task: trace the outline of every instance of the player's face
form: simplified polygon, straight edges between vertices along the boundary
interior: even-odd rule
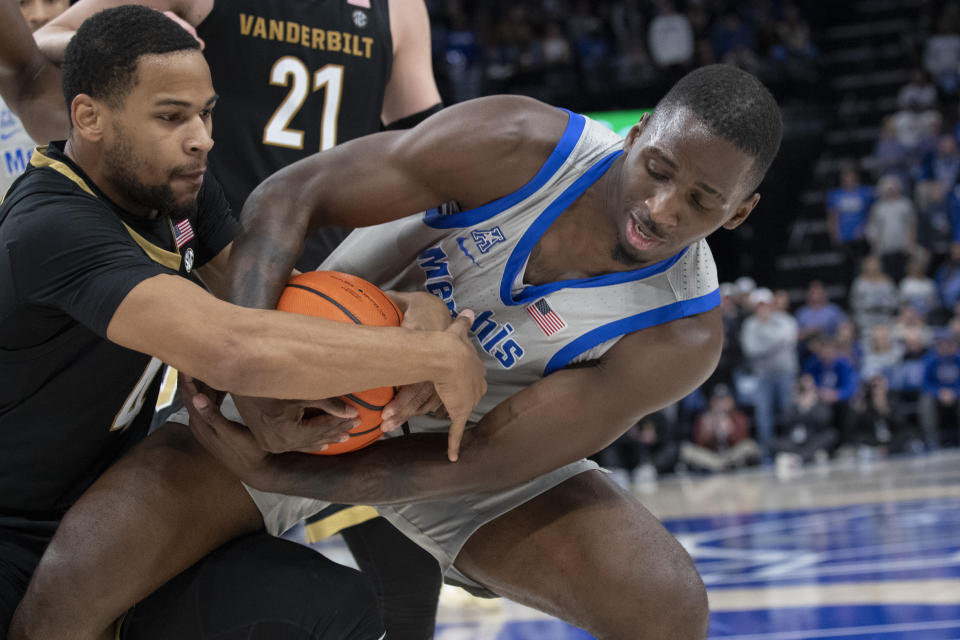
[[[207,155],[213,145],[211,112],[216,99],[207,65],[200,51],[182,51],[169,54],[141,56],[138,63],[137,82],[118,110],[107,109],[113,122],[104,132],[105,158],[110,182],[124,199],[146,209],[161,211],[181,218],[195,208],[197,195],[202,184],[207,163]]]
[[[623,161],[619,176],[619,198],[610,212],[618,229],[618,240],[613,257],[625,265],[648,264],[667,259],[722,226],[731,230],[742,223],[759,200],[759,194],[748,193],[753,158],[710,130],[688,110],[676,109],[655,119],[648,116],[630,131],[625,142]]]
[[[68,9],[70,5],[69,0],[20,0],[19,4],[22,15],[32,30],[35,31]]]

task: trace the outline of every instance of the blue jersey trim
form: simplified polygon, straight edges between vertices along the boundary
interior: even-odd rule
[[[606,172],[614,161],[622,154],[622,149],[609,154],[596,163],[551,203],[526,230],[508,259],[501,279],[500,292],[501,301],[510,307],[531,302],[560,289],[569,288],[587,288],[605,286],[638,280],[658,274],[670,268],[685,254],[688,248],[683,249],[672,257],[652,265],[629,271],[612,273],[586,278],[565,280],[539,285],[527,286],[514,296],[512,287],[521,269],[528,259],[530,253],[547,229],[563,211]]]
[[[544,375],[548,375],[568,365],[573,359],[592,348],[607,341],[622,335],[707,311],[720,305],[721,299],[718,288],[707,294],[687,300],[682,300],[615,321],[596,328],[573,340],[558,351],[547,364],[544,370]]]
[[[586,120],[584,116],[562,109],[568,113],[568,123],[560,140],[544,164],[533,178],[526,184],[516,191],[479,207],[449,215],[440,215],[435,208],[424,213],[423,223],[437,229],[465,228],[473,226],[498,214],[530,196],[548,181],[564,163],[580,139]]]

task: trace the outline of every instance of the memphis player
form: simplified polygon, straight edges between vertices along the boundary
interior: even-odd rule
[[[489,390],[467,433],[427,433],[444,425],[430,416],[411,419],[412,436],[392,438],[350,455],[324,458],[262,452],[248,431],[225,419],[207,398],[188,385],[191,428],[207,449],[252,487],[312,498],[250,492],[269,529],[276,532],[329,501],[371,504],[438,559],[450,582],[531,605],[605,638],[704,638],[708,617],[705,589],[685,551],[641,504],[583,459],[615,439],[641,417],[686,395],[710,376],[723,341],[715,268],[704,238],[719,227],[736,228],[760,200],[756,189],[779,148],[782,121],[772,95],[752,76],[731,66],[715,65],[689,73],[622,139],[585,118],[521,97],[491,97],[450,107],[409,132],[368,136],[280,171],[254,192],[245,209],[248,226],[235,245],[232,264],[235,301],[247,305],[273,307],[308,229],[326,223],[370,226],[349,238],[324,266],[354,270],[382,285],[432,290],[455,310],[473,308],[475,341],[486,356]],[[218,515],[184,514],[151,533],[166,538],[182,528],[214,523]],[[170,506],[178,504],[177,493],[220,492],[216,481],[186,484],[171,478]],[[108,546],[112,536],[130,535],[121,528],[96,544]],[[230,507],[250,511],[255,504],[244,500]],[[451,201],[460,208],[429,209]]]

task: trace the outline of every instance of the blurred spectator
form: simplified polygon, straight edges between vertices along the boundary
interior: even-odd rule
[[[734,11],[728,11],[715,26],[712,36],[714,52],[718,61],[725,61],[736,55],[738,51],[752,50],[754,45],[754,37],[751,31]]]
[[[846,168],[841,173],[839,187],[831,190],[827,193],[826,204],[830,233],[834,245],[843,249],[850,264],[855,264],[867,251],[865,229],[874,199],[874,188],[861,184],[858,171],[853,168]]]
[[[851,287],[850,307],[856,326],[863,335],[875,326],[890,323],[898,309],[898,290],[892,279],[884,272],[879,258],[873,254],[862,258],[860,273],[854,280]]]
[[[797,310],[795,316],[798,327],[798,339],[804,341],[817,334],[824,334],[832,338],[836,332],[837,327],[846,317],[840,307],[830,302],[826,290],[821,281],[815,280],[809,283],[806,298],[806,303]]]
[[[774,292],[774,310],[785,313],[790,313],[790,299],[788,291],[784,289],[779,289]]]
[[[573,54],[570,44],[559,25],[553,21],[547,25],[542,42],[544,64],[548,66],[563,65],[570,64],[573,60]]]
[[[951,243],[948,257],[937,270],[935,278],[942,306],[948,309],[953,309],[960,299],[960,240]]]
[[[743,359],[739,338],[743,321],[743,315],[741,309],[736,301],[736,285],[732,283],[724,283],[720,286],[721,300],[720,309],[722,318],[724,339],[720,359],[716,369],[711,378],[729,385],[733,384],[734,372],[742,365]]]
[[[866,447],[872,449],[878,457],[883,457],[890,453],[900,453],[905,452],[918,453],[923,451],[924,445],[918,433],[902,417],[902,412],[898,409],[896,397],[888,392],[888,381],[884,375],[878,374],[870,377],[852,403],[844,438],[845,444],[860,449]]]
[[[922,393],[925,368],[929,350],[929,341],[923,331],[914,327],[905,331],[902,338],[903,355],[899,363],[889,370],[888,377],[890,383],[889,387],[895,394],[898,401],[899,414],[902,418],[916,421],[919,414],[919,400]]]
[[[909,164],[918,164],[925,154],[935,147],[942,118],[941,114],[933,109],[926,109],[916,102],[908,104],[906,108],[896,112],[891,117],[894,133],[904,153],[904,160]]]
[[[957,87],[957,71],[960,66],[960,36],[953,30],[952,25],[941,20],[938,24],[938,32],[926,38],[923,59],[924,67],[930,74],[934,81],[944,93],[952,95],[956,93]]]
[[[833,339],[818,339],[811,342],[811,354],[804,363],[803,372],[812,376],[821,399],[832,408],[835,424],[841,424],[845,418],[848,403],[858,385],[858,378],[854,368],[848,359],[838,354]]]
[[[788,314],[773,309],[773,293],[767,288],[757,288],[750,297],[754,312],[744,321],[740,339],[747,367],[758,378],[754,398],[754,415],[757,437],[764,459],[772,458],[771,446],[776,420],[789,408],[793,393],[798,369],[797,354],[797,322]]]
[[[675,71],[679,73],[689,67],[694,54],[694,44],[693,31],[690,23],[685,15],[676,11],[674,3],[669,0],[659,0],[657,14],[650,22],[648,36],[651,55],[654,61],[660,68]]]
[[[773,441],[773,450],[778,461],[785,455],[797,456],[800,462],[808,463],[816,458],[825,460],[838,443],[838,432],[833,425],[831,407],[820,398],[813,377],[804,373],[797,381],[790,409],[783,417],[779,431],[780,435]]]
[[[809,24],[804,20],[796,6],[792,4],[786,4],[783,8],[783,18],[777,25],[777,33],[782,44],[791,57],[805,59],[809,59],[815,57],[815,51],[812,42]]]
[[[897,133],[896,122],[893,115],[884,118],[881,128],[880,135],[875,145],[871,156],[865,159],[865,164],[877,175],[893,175],[898,177],[903,184],[909,184],[910,178],[910,166],[908,162],[906,147],[901,143]]]
[[[845,358],[856,370],[859,368],[862,357],[862,346],[859,338],[859,334],[856,324],[848,319],[845,319],[838,324],[836,332],[833,339],[834,348],[837,356]]]
[[[632,483],[642,480],[649,480],[672,472],[679,458],[679,443],[674,435],[675,431],[665,409],[647,415],[597,456],[599,464],[609,469],[622,469],[626,471],[627,480]]]
[[[885,325],[876,325],[868,332],[863,349],[863,355],[860,366],[860,379],[868,380],[879,374],[885,374],[899,365],[903,357],[904,350],[903,346],[893,340],[889,326]]]
[[[866,230],[866,234],[872,253],[881,256],[883,271],[897,281],[904,276],[906,259],[915,248],[916,236],[916,210],[911,200],[904,196],[901,183],[897,177],[889,175],[882,177],[877,186],[878,198],[871,209]]]
[[[711,394],[709,408],[698,417],[695,424],[694,441],[681,443],[681,460],[692,468],[709,471],[720,471],[741,467],[758,460],[761,455],[756,442],[749,438],[749,420],[743,412],[736,408],[733,395],[727,385],[717,384]]]
[[[932,109],[936,107],[937,101],[937,95],[936,88],[930,80],[929,74],[922,68],[918,68],[913,71],[910,81],[900,89],[897,99],[898,105],[900,109],[906,109],[911,104],[917,104],[923,109]]]
[[[465,14],[461,11],[455,11],[449,15],[449,26],[445,33],[443,48],[444,69],[449,80],[454,102],[461,102],[480,95],[483,72],[482,65],[483,55],[477,34],[469,25]]]
[[[926,274],[929,259],[927,252],[919,251],[910,256],[906,266],[906,276],[900,281],[899,288],[900,303],[912,306],[921,315],[929,314],[940,306],[936,282]]]
[[[929,346],[932,341],[933,333],[924,316],[919,313],[916,308],[909,304],[905,304],[900,306],[900,310],[892,326],[891,332],[895,341],[905,341],[909,333],[917,333],[925,346]]]
[[[960,153],[958,153],[957,142],[953,135],[945,134],[938,139],[936,150],[924,156],[916,191],[917,204],[922,209],[926,209],[934,205],[942,203],[947,193],[955,188],[960,172]]]
[[[939,449],[942,434],[946,431],[950,439],[955,441],[957,433],[960,428],[960,404],[957,399],[960,392],[960,356],[957,352],[957,343],[948,331],[941,331],[935,339],[935,352],[927,359],[924,370],[923,393],[920,399],[920,423],[927,446],[931,449]]]

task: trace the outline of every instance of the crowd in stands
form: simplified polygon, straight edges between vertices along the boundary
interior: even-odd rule
[[[870,458],[960,446],[960,143],[960,3],[943,3],[932,35],[922,42],[916,56],[919,66],[896,95],[897,109],[885,117],[871,154],[853,159],[838,174],[838,185],[825,194],[825,215],[833,245],[844,254],[851,277],[843,295],[828,296],[828,289],[819,281],[809,283],[804,302],[792,309],[786,292],[759,287],[748,277],[721,286],[725,347],[717,372],[701,389],[650,421],[668,424],[655,430],[657,438],[645,442],[637,465],[645,478],[682,469],[709,472],[760,463],[788,469],[837,457]],[[597,457],[605,464],[624,468],[623,456],[610,449]],[[654,455],[656,451],[670,451],[669,463]]]
[[[471,3],[460,0],[427,0],[432,26],[435,72],[451,102],[494,93],[520,93],[534,96],[554,104],[575,107],[588,95],[603,96],[606,101],[617,92],[648,88],[661,92],[688,70],[715,62],[729,62],[751,71],[770,84],[798,87],[815,81],[817,52],[811,38],[811,29],[797,3],[803,0],[754,0],[745,3],[720,0],[659,0],[651,3],[638,0],[518,0]]]

